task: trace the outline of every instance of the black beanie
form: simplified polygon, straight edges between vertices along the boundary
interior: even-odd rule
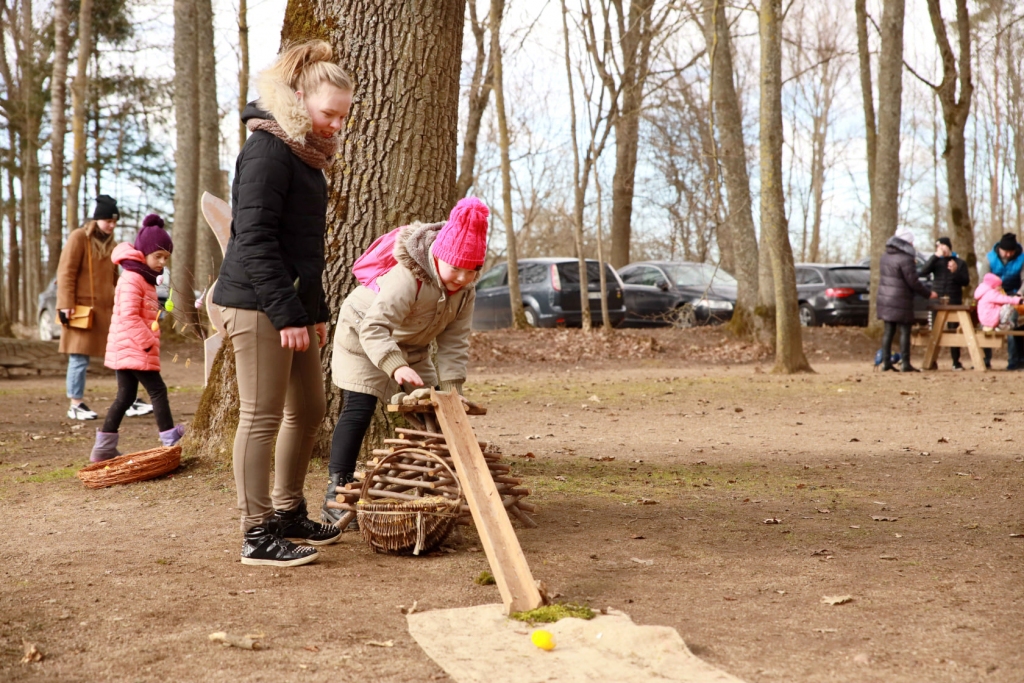
[[[946,246],[952,250],[952,244],[950,238],[945,236],[939,238],[935,244],[942,244]]]
[[[107,195],[101,194],[96,199],[96,204],[92,218],[95,220],[101,220],[105,219],[118,220],[119,216],[116,200]]]
[[[1001,238],[997,246],[1002,249],[1009,252],[1014,252],[1019,247],[1014,233],[1005,233]]]

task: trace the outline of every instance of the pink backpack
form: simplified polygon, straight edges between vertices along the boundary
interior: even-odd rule
[[[359,283],[369,288],[375,292],[379,292],[379,287],[376,283],[376,279],[388,272],[398,263],[393,255],[393,251],[398,232],[403,228],[399,227],[377,238],[366,251],[353,264],[352,271]]]

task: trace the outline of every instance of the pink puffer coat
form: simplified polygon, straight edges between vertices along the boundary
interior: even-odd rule
[[[977,287],[974,294],[977,304],[977,310],[979,321],[986,328],[996,328],[999,324],[1000,307],[1005,304],[1021,304],[1021,297],[1007,295],[1003,292],[1001,279],[993,273],[987,273]]]
[[[159,306],[155,286],[146,282],[142,275],[126,270],[121,274],[116,287],[112,320],[106,344],[105,367],[118,370],[160,371],[160,330],[152,328],[159,315]],[[129,259],[145,263],[145,257],[129,243],[121,243],[114,249],[111,259],[117,265]]]

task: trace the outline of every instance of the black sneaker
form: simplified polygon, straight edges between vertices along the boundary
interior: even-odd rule
[[[318,557],[318,550],[309,546],[299,546],[272,533],[267,527],[258,526],[251,529],[245,533],[240,563],[248,565],[264,565],[286,567],[304,565],[315,561]]]
[[[955,371],[964,371],[964,367],[961,363],[957,363],[953,365],[952,370]]]
[[[304,500],[298,507],[290,511],[275,510],[273,517],[267,523],[268,529],[283,539],[306,543],[314,546],[332,544],[340,540],[341,530],[333,526],[319,523],[309,519],[305,502]]]

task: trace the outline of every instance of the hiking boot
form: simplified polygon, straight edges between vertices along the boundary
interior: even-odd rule
[[[328,508],[327,503],[336,501],[336,489],[354,480],[352,477],[339,473],[335,474],[331,474],[326,491],[325,500],[321,510],[321,521],[336,528],[342,516],[347,512],[343,510]],[[359,531],[358,523],[354,517],[346,526],[345,531]]]
[[[179,424],[171,429],[159,433],[160,440],[163,446],[168,447],[176,445],[184,435],[185,431],[185,425]]]
[[[298,566],[316,561],[318,557],[318,553],[316,549],[309,546],[300,546],[278,536],[270,531],[268,527],[258,526],[251,529],[245,533],[241,555],[241,563],[248,565],[264,565],[284,567]]]
[[[118,432],[108,433],[97,430],[95,443],[90,455],[90,462],[102,462],[122,455],[117,449],[119,438]]]
[[[98,415],[93,411],[83,402],[75,406],[70,406],[67,412],[67,415],[69,419],[84,421],[97,419]]]
[[[305,500],[294,510],[287,511],[275,510],[274,514],[267,523],[267,528],[283,539],[302,542],[312,545],[330,545],[340,540],[341,530],[332,526],[319,523],[309,520]]]
[[[153,406],[140,400],[136,400],[128,409],[125,414],[128,417],[144,416],[153,412]]]

